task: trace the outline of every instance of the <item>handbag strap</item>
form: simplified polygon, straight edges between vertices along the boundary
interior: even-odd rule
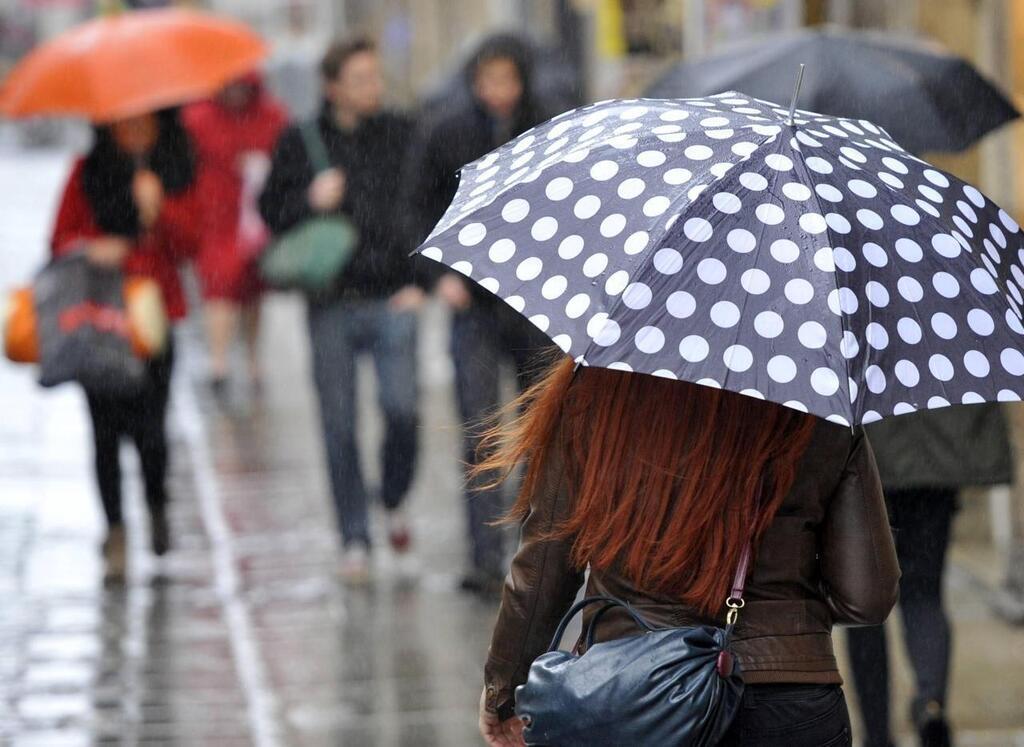
[[[594,596],[583,599],[575,604],[564,616],[557,629],[548,650],[549,652],[558,650],[561,641],[568,626],[576,615],[585,608],[593,604],[604,603],[602,613],[613,607],[623,607],[638,626],[649,632],[653,632],[654,628],[645,620],[626,602],[607,596]]]
[[[332,167],[329,155],[320,130],[318,120],[311,120],[300,125],[299,130],[307,156],[312,167],[314,175],[318,174]]]

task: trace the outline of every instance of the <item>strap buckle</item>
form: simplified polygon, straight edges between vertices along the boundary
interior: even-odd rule
[[[735,624],[738,618],[739,611],[745,607],[745,599],[731,596],[726,599],[726,605],[729,611],[727,612],[726,619],[727,624],[731,626]]]

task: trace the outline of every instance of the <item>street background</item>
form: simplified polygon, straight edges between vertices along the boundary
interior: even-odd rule
[[[158,563],[141,547],[132,547],[132,574],[124,588],[105,588],[97,549],[105,529],[94,492],[86,408],[78,387],[39,390],[32,369],[0,361],[0,744],[476,745],[476,711],[494,606],[455,591],[464,556],[459,430],[453,398],[445,312],[432,302],[421,320],[422,455],[410,503],[417,549],[410,559],[377,553],[378,579],[370,589],[348,590],[336,581],[338,550],[308,365],[308,343],[301,300],[278,294],[267,299],[263,351],[267,381],[263,397],[233,390],[228,408],[216,408],[207,398],[201,329],[190,321],[177,330],[180,358],[168,425],[173,446],[170,514],[176,549]],[[274,47],[268,78],[297,116],[316,105],[315,63],[330,37],[361,29],[379,38],[395,104],[406,106],[442,90],[468,50],[488,31],[523,30],[551,51],[552,86],[565,74],[581,101],[636,94],[672,61],[766,32],[826,21],[928,34],[969,59],[1024,104],[1024,4],[1013,0],[827,1],[490,0],[486,2],[451,0],[216,0],[204,6],[244,19],[266,34]],[[950,714],[961,745],[1024,745],[1024,489],[965,493],[947,578],[955,648]],[[88,141],[83,127],[66,121],[0,125],[0,290],[26,282],[44,260],[56,201],[73,153]],[[1024,214],[1024,124],[1004,127],[967,153],[930,159],[972,182],[1020,217]],[[33,44],[95,13],[94,3],[71,0],[0,0],[0,72]],[[130,527],[147,522],[135,469],[129,468],[127,521]],[[360,429],[372,444],[382,435],[370,395],[363,398]],[[912,684],[902,663],[896,674],[894,703],[905,703]],[[898,733],[911,745],[906,708],[892,710]],[[1024,416],[1011,410],[1018,454],[1024,453]],[[364,452],[369,475],[377,462]],[[372,371],[359,372],[372,388]]]

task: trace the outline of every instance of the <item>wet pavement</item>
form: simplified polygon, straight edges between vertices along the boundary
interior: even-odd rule
[[[40,391],[29,369],[0,362],[0,745],[478,745],[475,726],[483,657],[495,610],[454,590],[464,555],[458,469],[458,433],[444,348],[444,321],[436,307],[428,310],[422,331],[423,440],[431,455],[422,460],[410,501],[417,544],[412,557],[395,558],[381,541],[374,556],[377,581],[367,590],[345,589],[336,579],[338,551],[308,373],[305,328],[297,300],[275,296],[267,304],[265,393],[258,399],[239,384],[226,407],[214,404],[205,393],[201,349],[195,328],[178,329],[180,364],[174,388],[171,417],[174,551],[159,563],[146,552],[146,519],[131,450],[126,494],[132,573],[125,586],[104,588],[97,552],[103,529],[91,478],[89,436],[84,403],[74,386]],[[988,613],[984,548],[963,543],[957,547],[948,589],[958,631],[952,709],[964,745],[1024,745],[1024,630],[1009,628]],[[25,280],[41,259],[54,198],[67,163],[62,156],[0,156],[0,288]],[[368,443],[379,444],[381,430],[368,395],[359,422]],[[896,674],[897,694],[908,693],[910,678],[903,666]],[[361,384],[372,390],[371,371],[360,370]],[[367,474],[376,475],[375,463],[367,459]]]

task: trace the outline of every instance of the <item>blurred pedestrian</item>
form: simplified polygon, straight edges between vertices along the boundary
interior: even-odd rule
[[[961,487],[1011,483],[1013,477],[1007,430],[999,405],[986,404],[917,413],[881,421],[866,428],[873,445],[892,520],[901,571],[899,606],[903,620],[904,643],[915,678],[915,690],[909,713],[923,747],[946,747],[953,742],[947,715],[947,695],[950,675],[951,625],[943,605],[942,584],[952,525]],[[889,660],[885,629],[881,626],[849,629],[847,641],[852,671],[863,720],[865,747],[888,747],[893,744],[890,728]]]
[[[422,241],[444,213],[458,189],[458,169],[545,120],[531,87],[532,62],[529,44],[514,35],[502,34],[487,38],[471,56],[464,69],[464,80],[472,95],[469,106],[445,112],[424,124],[409,162],[404,194],[414,235]],[[454,363],[458,404],[465,429],[465,462],[471,466],[477,461],[481,422],[498,408],[501,362],[508,360],[513,366],[520,390],[530,382],[533,372],[531,365],[537,352],[550,346],[549,340],[496,297],[469,283],[460,275],[447,272],[436,283],[437,294],[454,311],[451,350]],[[491,595],[500,591],[506,561],[502,530],[492,524],[505,510],[501,489],[483,488],[480,481],[468,481],[466,491],[467,525],[471,550],[469,570],[460,583],[464,590]]]
[[[88,258],[99,265],[121,268],[126,275],[150,276],[159,284],[170,320],[179,320],[186,315],[186,304],[176,265],[194,255],[198,247],[197,227],[201,222],[200,204],[194,195],[194,157],[188,136],[175,109],[120,120],[97,128],[90,152],[74,164],[60,204],[51,244],[55,257],[83,248]],[[122,494],[119,446],[121,436],[130,436],[139,452],[150,520],[153,553],[163,556],[171,545],[166,511],[168,448],[165,425],[175,346],[170,338],[163,353],[148,362],[147,381],[140,394],[122,395],[86,391],[94,438],[96,478],[109,529],[103,547],[108,576],[121,578],[125,570],[125,537],[122,519]]]
[[[524,413],[514,422],[492,430],[486,442],[498,446],[477,468],[479,476],[506,475],[523,465],[527,474],[509,519],[524,522],[490,646],[480,707],[480,728],[489,744],[516,744],[514,728],[515,688],[523,684],[532,661],[546,651],[560,619],[570,608],[589,568],[586,597],[607,596],[626,601],[656,628],[706,624],[724,628],[727,597],[747,546],[754,551],[731,649],[738,658],[746,685],[741,709],[720,745],[851,745],[850,724],[830,636],[833,624],[880,624],[895,604],[899,571],[872,452],[864,435],[782,407],[703,386],[599,368],[579,368],[565,357],[518,402]],[[618,639],[640,633],[625,609],[602,609],[596,641]],[[585,628],[598,612],[592,607],[584,616]]]
[[[417,447],[417,314],[425,295],[416,283],[407,243],[396,208],[396,196],[412,124],[404,116],[383,108],[384,85],[376,45],[366,37],[335,42],[321,64],[325,101],[315,124],[333,167],[315,174],[299,127],[292,127],[283,134],[274,153],[270,176],[260,200],[261,213],[274,233],[281,233],[318,214],[341,214],[356,225],[360,239],[353,256],[330,294],[309,299],[308,318],[314,379],[317,390],[333,494],[345,548],[341,568],[341,577],[354,583],[369,579],[370,537],[367,488],[361,475],[356,426],[356,357],[365,352],[373,357],[378,378],[379,402],[386,424],[380,497],[386,511],[391,548],[402,553],[410,546],[410,529],[403,505],[413,477]]]
[[[197,191],[205,206],[201,249],[195,265],[203,293],[209,351],[209,371],[211,387],[218,397],[225,393],[229,372],[230,348],[240,328],[246,349],[250,382],[258,389],[261,381],[258,347],[261,288],[255,261],[269,238],[255,202],[269,170],[269,154],[286,122],[285,110],[264,90],[261,78],[254,73],[228,84],[213,100],[195,104],[184,110],[183,117],[195,145],[197,157]]]

